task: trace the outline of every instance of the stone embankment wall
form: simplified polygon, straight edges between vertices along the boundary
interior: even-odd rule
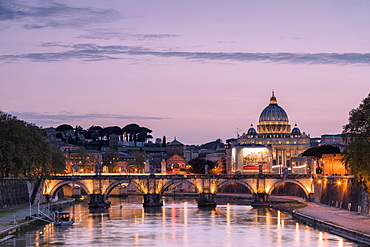
[[[30,201],[31,203],[40,202],[41,198],[40,193],[42,196],[41,190],[42,184],[40,180],[33,179],[19,178],[5,178],[0,180],[0,210],[8,209],[20,206],[29,205]]]
[[[335,224],[315,218],[294,211],[293,210],[292,215],[295,220],[303,221],[306,224],[312,227],[326,231],[333,234],[338,235],[351,240],[358,243],[365,244],[362,246],[368,246],[370,245],[369,238],[370,240],[370,235],[357,231],[352,230],[342,226],[339,226]]]
[[[355,182],[353,177],[333,176],[326,177],[318,178],[318,183],[316,183],[315,194],[315,200],[320,203],[331,206],[368,215],[370,214],[370,210],[369,203],[370,203],[369,196],[366,192],[356,187]]]

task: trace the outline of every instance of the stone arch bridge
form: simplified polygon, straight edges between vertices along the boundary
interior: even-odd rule
[[[249,175],[159,175],[155,174],[131,175],[99,175],[77,175],[53,176],[44,181],[44,194],[48,199],[52,199],[60,188],[68,184],[81,188],[88,193],[90,201],[89,208],[108,208],[110,204],[108,200],[109,195],[114,188],[118,186],[125,186],[129,185],[134,186],[143,194],[144,198],[143,207],[156,207],[161,206],[161,197],[164,191],[172,185],[183,183],[188,183],[194,187],[199,196],[198,201],[198,206],[209,206],[216,207],[215,196],[220,188],[230,183],[235,183],[242,184],[250,190],[253,196],[252,206],[260,206],[269,205],[269,196],[274,189],[281,184],[286,183],[292,183],[298,185],[304,192],[307,200],[312,200],[314,191],[314,178],[310,175],[267,175],[263,174]]]

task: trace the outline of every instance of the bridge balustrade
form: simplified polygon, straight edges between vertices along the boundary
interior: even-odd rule
[[[46,195],[52,194],[60,187],[69,182],[79,184],[89,194],[92,205],[105,207],[109,207],[108,196],[112,189],[122,183],[134,184],[144,195],[144,206],[161,206],[160,198],[164,190],[175,183],[186,182],[193,185],[201,198],[198,205],[208,205],[206,206],[216,205],[214,199],[219,188],[227,183],[236,181],[248,187],[252,193],[256,206],[261,205],[267,205],[271,191],[277,186],[287,180],[300,186],[305,192],[308,199],[309,194],[313,192],[313,177],[309,174],[286,174],[282,175],[278,174],[170,174],[81,174],[59,174],[61,175],[51,176],[46,184],[50,187],[46,189]]]

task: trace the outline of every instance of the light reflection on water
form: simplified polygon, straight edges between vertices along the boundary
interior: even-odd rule
[[[76,221],[72,227],[55,227],[50,224],[33,231],[26,232],[4,243],[0,246],[122,246],[193,246],[191,247],[212,246],[232,247],[239,246],[317,246],[321,247],[328,246],[357,246],[357,245],[334,235],[319,231],[297,223],[288,215],[276,210],[263,208],[255,209],[249,206],[231,204],[221,201],[215,210],[202,210],[198,208],[194,198],[181,199],[171,198],[165,198],[165,206],[160,209],[144,209],[141,204],[142,198],[138,196],[131,196],[125,199],[111,198],[112,206],[107,213],[89,213],[86,201],[64,210],[71,212]]]

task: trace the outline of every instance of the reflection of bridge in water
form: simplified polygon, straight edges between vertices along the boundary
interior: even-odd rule
[[[78,192],[73,193],[79,193],[82,188],[89,196],[90,201],[89,208],[108,208],[110,204],[108,200],[109,195],[115,187],[126,188],[126,191],[128,185],[136,187],[144,196],[143,207],[156,207],[161,206],[161,196],[169,187],[177,184],[186,183],[192,185],[198,194],[198,206],[216,206],[215,196],[220,189],[226,185],[232,183],[237,183],[242,185],[249,189],[253,195],[252,206],[261,206],[269,204],[269,197],[272,191],[280,185],[284,183],[289,184],[294,184],[300,187],[304,193],[307,200],[312,200],[314,191],[314,178],[310,175],[267,175],[263,174],[249,175],[161,175],[153,174],[149,175],[145,174],[141,175],[107,175],[77,175],[53,176],[45,180],[44,187],[44,195],[51,199],[53,198],[59,189],[66,185],[72,185],[72,188],[78,188]]]

